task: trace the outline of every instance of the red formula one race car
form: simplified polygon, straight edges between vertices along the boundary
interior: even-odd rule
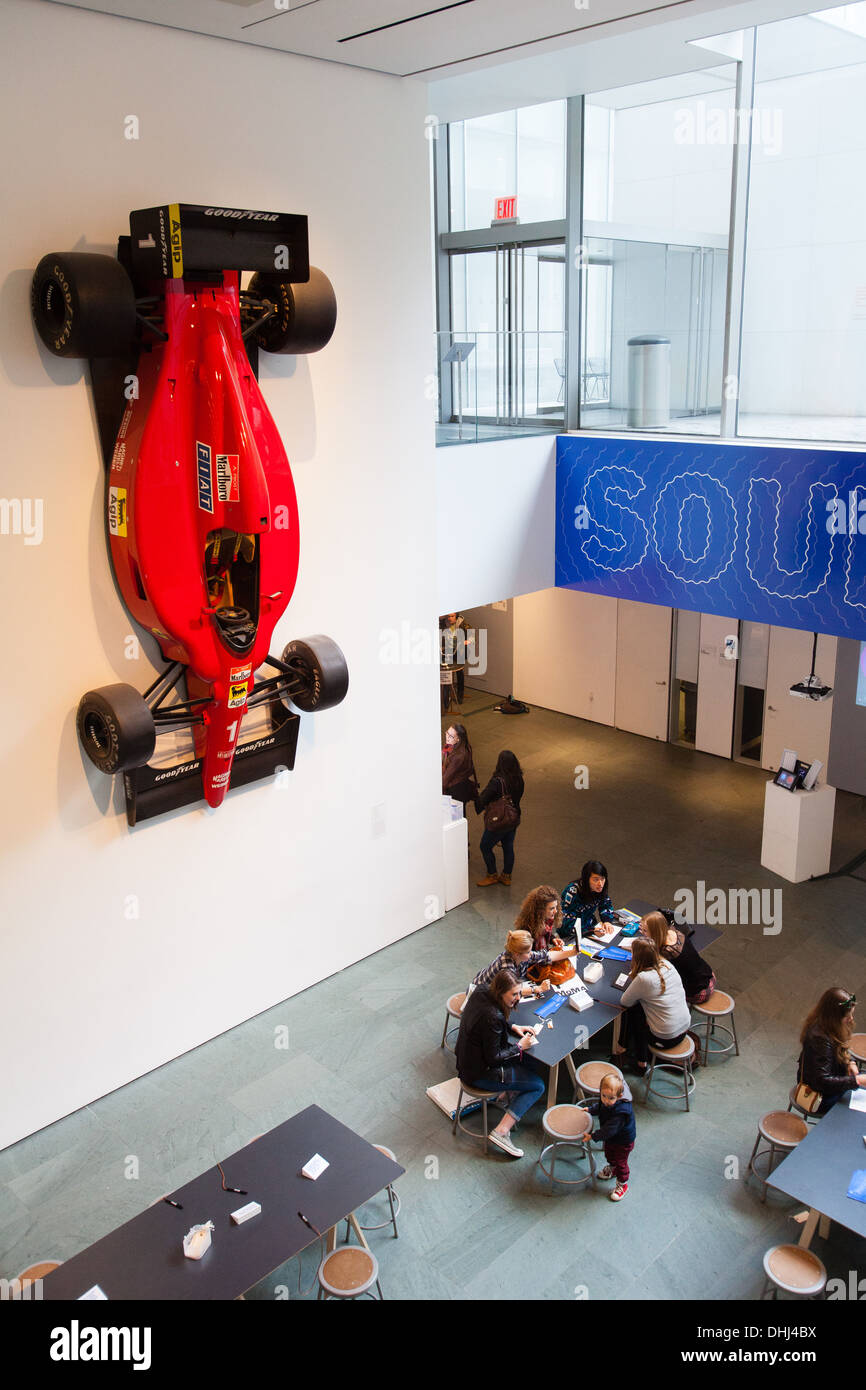
[[[112,564],[120,593],[132,617],[156,638],[167,666],[144,694],[118,683],[85,694],[77,711],[78,736],[90,760],[107,775],[123,771],[129,824],[202,798],[216,808],[229,789],[294,764],[299,711],[323,710],[342,701],[348,689],[347,665],[337,644],[321,636],[290,642],[279,659],[268,654],[272,633],[292,597],[299,561],[298,507],[288,459],[257,381],[258,350],[293,354],[316,351],[330,341],[337,313],[333,290],[325,274],[308,264],[307,219],[301,216],[178,204],[130,213],[130,235],[119,238],[117,257],[80,253],[46,255],[32,281],[31,304],[35,327],[48,349],[59,356],[89,358],[106,476],[106,523]],[[171,766],[151,765],[158,733],[191,728],[194,756]],[[244,744],[239,737],[247,711],[266,704],[270,716],[264,731]],[[241,270],[255,271],[247,290],[240,289]]]

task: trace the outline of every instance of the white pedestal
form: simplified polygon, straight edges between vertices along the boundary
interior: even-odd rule
[[[824,785],[810,791],[788,791],[771,781],[766,784],[761,861],[762,865],[791,882],[801,882],[815,876],[829,872],[835,804],[835,788]]]
[[[444,825],[442,829],[445,878],[445,910],[447,911],[467,901],[469,896],[468,855],[468,824],[466,818],[462,818]]]

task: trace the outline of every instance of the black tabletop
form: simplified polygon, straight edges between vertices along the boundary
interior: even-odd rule
[[[178,1210],[161,1201],[66,1262],[43,1280],[43,1300],[75,1300],[97,1283],[110,1300],[229,1300],[237,1297],[318,1238],[297,1215],[300,1210],[322,1234],[404,1173],[404,1169],[314,1104],[221,1162],[229,1185],[247,1190],[245,1196],[223,1191],[216,1165],[171,1195],[184,1209]],[[182,1240],[192,1226],[211,1220],[214,1224],[211,1247],[198,1262],[183,1254]],[[315,1182],[302,1176],[300,1170],[316,1152],[329,1161],[329,1166]],[[229,1214],[252,1200],[261,1204],[261,1213],[236,1227]]]
[[[621,974],[630,972],[630,961],[597,958],[604,973],[599,981],[586,986],[594,1002],[591,1008],[578,1012],[566,1004],[549,1017],[554,1027],[547,1028],[547,1021],[538,1019],[535,1010],[543,1003],[543,999],[521,1003],[513,1014],[513,1022],[530,1026],[540,1021],[544,1023],[538,1042],[528,1053],[547,1065],[553,1065],[563,1060],[567,1054],[586,1046],[586,1041],[598,1032],[622,1010],[621,991],[614,987],[613,981]],[[716,928],[699,924],[693,927],[692,943],[699,952],[723,934]],[[642,916],[654,909],[654,904],[641,900],[630,900],[625,906],[630,911]],[[584,968],[590,963],[588,957],[580,954],[573,961],[578,974],[582,979]],[[620,933],[610,944],[616,946],[620,940]]]
[[[866,1169],[866,1112],[851,1110],[846,1096],[810,1129],[808,1134],[775,1170],[769,1180],[771,1186],[862,1236],[866,1236],[866,1204],[846,1196],[854,1171]]]

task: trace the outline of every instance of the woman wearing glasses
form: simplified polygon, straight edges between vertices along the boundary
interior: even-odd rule
[[[826,990],[804,1021],[800,1034],[801,1048],[797,1079],[822,1095],[823,1100],[816,1114],[823,1116],[843,1097],[858,1087],[866,1087],[866,1073],[860,1073],[852,1059],[848,1044],[853,1031],[855,996],[845,989],[835,987]]]

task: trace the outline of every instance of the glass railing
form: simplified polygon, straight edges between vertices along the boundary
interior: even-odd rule
[[[562,431],[564,423],[566,332],[501,330],[472,332],[440,332],[436,334],[436,445],[459,444],[531,434]]]

